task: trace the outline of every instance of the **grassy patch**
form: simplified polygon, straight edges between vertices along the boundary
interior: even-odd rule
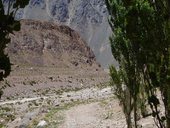
[[[110,85],[111,87],[110,82],[105,82],[103,83],[97,84],[96,87],[100,88],[98,89],[103,89],[107,87],[110,87]]]
[[[5,126],[4,125],[0,123],[0,128],[5,128]]]

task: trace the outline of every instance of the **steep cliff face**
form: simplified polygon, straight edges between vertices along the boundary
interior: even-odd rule
[[[63,67],[80,66],[78,65],[90,66],[97,63],[95,61],[95,56],[92,51],[87,45],[80,37],[79,34],[67,26],[61,25],[60,26],[53,23],[47,22],[43,22],[31,20],[22,20],[21,23],[21,29],[19,32],[15,32],[14,35],[11,35],[12,39],[11,41],[12,41],[8,47],[8,49],[11,59],[15,64],[45,66],[55,66],[59,67],[59,66]]]
[[[36,19],[46,21],[51,21],[70,26],[73,29],[79,32],[82,38],[87,42],[94,52],[96,56],[98,62],[99,62],[105,67],[109,66],[107,65],[114,62],[113,61],[113,60],[108,39],[111,34],[111,31],[108,23],[107,20],[108,13],[105,5],[104,0],[30,0],[29,4],[24,10],[20,9],[17,14],[17,18],[20,19],[22,18],[27,19]]]

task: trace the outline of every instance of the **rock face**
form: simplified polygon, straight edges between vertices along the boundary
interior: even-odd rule
[[[87,42],[94,52],[95,56],[96,54],[97,61],[101,63],[104,67],[108,67],[108,63],[109,64],[113,63],[113,59],[110,48],[109,41],[109,37],[111,34],[111,30],[107,21],[108,12],[107,11],[104,0],[30,0],[30,1],[29,5],[23,10],[21,8],[18,12],[16,17],[19,19],[36,19],[46,21],[51,21],[60,23],[69,26],[73,29],[79,32],[82,38]]]
[[[37,126],[37,128],[45,128],[47,126],[47,122],[44,120],[43,120],[39,122]]]
[[[12,41],[8,47],[9,54],[13,63],[28,65],[47,66],[59,66],[66,67],[82,65],[89,65],[96,64],[95,60],[95,56],[91,49],[87,45],[80,37],[79,34],[67,26],[61,25],[60,26],[53,23],[47,22],[43,22],[31,20],[22,20],[21,23],[21,29],[19,32],[15,32],[14,35],[11,35],[12,39],[11,41]]]

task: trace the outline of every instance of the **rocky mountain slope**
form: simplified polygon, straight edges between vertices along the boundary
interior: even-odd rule
[[[113,59],[110,48],[109,41],[108,39],[111,34],[111,30],[109,26],[107,18],[108,14],[105,4],[104,0],[30,0],[30,4],[23,10],[21,8],[18,12],[16,17],[19,19],[36,19],[44,21],[51,21],[70,26],[73,29],[79,32],[81,36],[90,46],[94,52],[95,56],[96,54],[97,61],[101,63],[104,67],[108,67],[109,64],[113,63]]]
[[[81,38],[78,33],[66,26],[62,25],[57,25],[53,23],[47,22],[43,22],[31,20],[22,20],[21,23],[21,29],[19,32],[15,32],[14,35],[11,35],[12,39],[10,44],[8,47],[9,54],[13,63],[22,65],[45,66],[69,67],[83,65],[81,66],[86,66],[94,64],[96,64],[95,60],[95,56],[91,49],[87,45]]]

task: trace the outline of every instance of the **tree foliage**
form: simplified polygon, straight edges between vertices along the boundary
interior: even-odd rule
[[[170,52],[170,2],[167,0],[110,0],[106,0],[106,2],[110,16],[109,22],[111,27],[113,31],[113,35],[110,39],[112,51],[113,55],[119,64],[119,71],[117,71],[112,66],[110,69],[111,76],[114,83],[116,89],[121,89],[120,87],[123,83],[126,87],[126,89],[129,93],[132,103],[128,107],[133,107],[135,127],[137,127],[136,113],[139,108],[136,102],[139,101],[141,96],[146,97],[153,113],[153,115],[157,120],[156,125],[161,128],[165,127],[170,128],[170,88],[169,84],[170,80],[170,66],[169,62]],[[165,118],[160,116],[158,110],[159,100],[157,97],[156,89],[159,89],[162,95],[162,101],[164,102],[165,112]],[[122,81],[121,84],[116,82],[118,78]],[[123,75],[118,75],[118,72],[123,72]],[[164,123],[164,119],[166,119],[166,126]],[[132,127],[130,123],[128,127]],[[122,89],[121,92],[125,93]],[[118,97],[122,99],[124,97]],[[144,93],[141,91],[143,89]]]
[[[17,11],[19,8],[23,8],[28,4],[29,0],[0,0],[0,81],[1,81],[9,75],[11,71],[11,65],[10,60],[7,53],[5,53],[5,49],[8,43],[10,43],[10,39],[9,34],[13,34],[13,31],[19,31],[20,29],[20,22],[15,20],[15,16]],[[0,95],[1,96],[2,92]]]
[[[7,77],[10,73],[11,69],[11,66],[10,61],[8,56],[5,52],[6,45],[10,42],[10,38],[9,35],[10,33],[13,34],[13,31],[19,31],[20,29],[20,22],[15,20],[15,18],[14,18],[16,13],[19,8],[23,8],[28,4],[29,0],[0,0],[0,71],[1,69],[0,77],[0,81]],[[4,4],[7,4],[7,8],[4,7]]]

